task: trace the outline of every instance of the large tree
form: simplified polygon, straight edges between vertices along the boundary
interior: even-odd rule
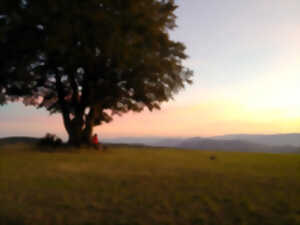
[[[69,138],[69,143],[76,145],[83,143],[89,143],[93,127],[105,122],[109,122],[114,114],[121,114],[131,111],[142,111],[145,107],[151,110],[160,108],[160,103],[168,100],[187,83],[190,83],[192,72],[182,65],[182,60],[186,58],[184,44],[170,39],[169,33],[175,26],[175,18],[174,11],[177,7],[173,0],[38,0],[2,0],[0,8],[0,33],[3,37],[0,41],[0,75],[3,79],[0,83],[0,95],[3,99],[20,97],[27,104],[33,104],[39,107],[44,107],[51,113],[61,113]]]
[[[22,96],[30,94],[32,90],[29,85],[26,85],[29,77],[26,67],[32,62],[36,55],[37,46],[34,47],[35,43],[32,39],[34,39],[33,34],[33,30],[28,29],[25,27],[21,16],[23,11],[19,1],[13,0],[9,1],[0,1],[0,104],[4,104],[8,101],[16,100]]]

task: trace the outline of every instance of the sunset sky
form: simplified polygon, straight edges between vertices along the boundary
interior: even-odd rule
[[[175,96],[174,100],[163,104],[161,111],[136,113],[130,113],[121,117],[116,117],[112,123],[97,127],[95,131],[102,137],[147,136],[179,137],[202,136],[210,136],[237,133],[258,133],[263,134],[300,132],[300,4],[300,0],[196,0],[182,1],[177,0],[179,7],[176,12],[178,28],[170,34],[171,38],[183,42],[187,47],[186,51],[190,58],[183,63],[194,71],[193,85],[187,87]],[[51,116],[44,110],[38,110],[32,107],[25,107],[20,104],[9,104],[0,108],[0,137],[11,136],[42,136],[47,132],[55,133],[61,137],[66,138],[66,133],[63,127],[60,115]]]

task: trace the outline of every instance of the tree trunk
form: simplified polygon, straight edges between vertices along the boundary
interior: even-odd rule
[[[69,109],[68,105],[65,99],[66,96],[63,85],[61,81],[61,77],[58,70],[55,79],[56,77],[56,87],[59,97],[59,102],[61,109],[64,125],[69,137],[68,144],[75,147],[79,147],[84,144],[85,145],[92,145],[92,133],[95,123],[94,123],[97,111],[95,106],[91,108],[90,112],[85,116],[85,107],[79,102],[78,87],[73,76],[69,76],[70,81],[72,89],[74,93],[72,97],[72,102],[75,108],[73,112]],[[71,115],[75,118],[71,118],[70,116]],[[72,71],[69,72],[72,74]]]
[[[96,117],[92,114],[90,114],[86,120],[83,120],[83,118],[75,118],[72,120],[66,121],[64,122],[65,126],[67,132],[69,137],[68,142],[68,144],[75,147],[79,147],[82,145],[92,145],[92,135],[94,124],[94,117]],[[80,115],[80,117],[83,117],[83,115]],[[65,120],[65,116],[64,119]]]
[[[83,143],[84,145],[83,141],[83,137],[82,130],[81,131],[80,127],[71,126],[71,130],[69,131],[67,131],[69,136],[68,143],[68,144],[73,146],[76,147],[80,147]]]
[[[68,144],[73,146],[75,147],[79,147],[82,145],[91,145],[92,143],[92,130],[91,128],[88,132],[86,129],[82,129],[82,127],[78,126],[72,126],[72,129],[69,131],[67,131],[69,136]]]

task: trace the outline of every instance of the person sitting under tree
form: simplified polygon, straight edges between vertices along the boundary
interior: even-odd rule
[[[100,150],[101,150],[101,146],[98,139],[98,135],[96,133],[94,136],[93,134],[92,140],[92,144],[95,149]]]

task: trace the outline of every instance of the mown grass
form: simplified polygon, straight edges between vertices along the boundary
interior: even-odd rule
[[[51,153],[43,153],[31,146],[13,145],[0,148],[0,225],[98,225],[153,225],[157,224],[168,225],[240,225],[293,225],[300,224],[300,155],[279,154],[235,153],[157,149],[114,147],[103,153],[90,150],[86,150]],[[217,158],[211,161],[211,155]]]

